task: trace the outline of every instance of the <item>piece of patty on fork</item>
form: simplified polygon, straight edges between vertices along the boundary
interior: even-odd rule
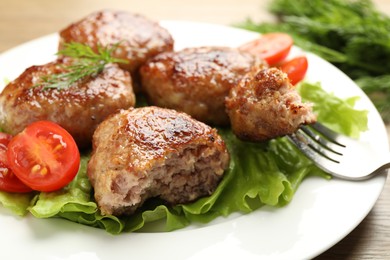
[[[291,83],[287,75],[279,69],[274,67],[261,69],[256,72],[249,73],[235,86],[230,91],[229,95],[226,99],[226,109],[230,118],[232,130],[235,135],[242,140],[259,142],[264,141],[294,133],[302,125],[315,123],[317,118],[312,109],[312,104],[303,102],[299,94]]]

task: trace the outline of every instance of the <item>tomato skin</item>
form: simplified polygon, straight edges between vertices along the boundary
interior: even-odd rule
[[[285,62],[280,65],[280,69],[287,74],[289,79],[290,79],[291,84],[294,85],[301,81],[304,78],[308,68],[308,61],[306,57],[302,56],[294,58],[293,59]]]
[[[19,179],[28,186],[35,190],[48,192],[57,190],[67,185],[77,174],[80,162],[80,156],[78,148],[72,136],[64,129],[55,123],[47,121],[39,121],[33,123],[28,126],[20,133],[13,137],[8,146],[7,157],[10,167]]]
[[[287,57],[293,45],[293,41],[292,37],[285,33],[276,32],[274,33],[269,33],[261,35],[261,37],[257,39],[240,46],[238,50],[246,51],[265,60],[271,67],[282,61]]]
[[[11,135],[0,132],[0,190],[8,192],[21,193],[31,192],[33,190],[27,186],[17,178],[10,168],[8,162],[6,154],[8,149],[8,145],[12,137]]]

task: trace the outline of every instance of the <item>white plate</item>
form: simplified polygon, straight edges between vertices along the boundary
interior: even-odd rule
[[[113,236],[101,230],[77,224],[60,219],[36,219],[30,216],[19,218],[0,207],[0,242],[1,246],[0,259],[14,259],[24,257],[31,259],[114,259],[119,257],[129,259],[230,259],[234,258],[245,259],[306,259],[311,258],[325,251],[343,238],[358,225],[369,212],[378,198],[386,180],[385,176],[379,176],[371,180],[357,183],[334,180],[328,181],[318,178],[309,178],[302,183],[290,204],[283,208],[274,209],[266,207],[246,215],[235,214],[227,219],[219,219],[205,226],[193,225],[185,229],[167,233],[129,233]],[[323,87],[341,97],[361,95],[359,107],[369,110],[369,130],[361,137],[370,141],[380,151],[385,152],[388,148],[387,134],[381,118],[369,100],[357,86],[346,76],[333,66],[314,55],[307,54],[310,63],[307,79],[312,82],[320,81]],[[237,29],[215,25],[173,21],[167,21],[162,23],[172,34],[175,39],[177,49],[190,46],[211,45],[237,46],[256,37],[257,34]],[[57,48],[58,35],[49,35],[14,48],[0,56],[0,88],[4,85],[2,78],[13,79],[19,75],[26,67],[51,61]]]

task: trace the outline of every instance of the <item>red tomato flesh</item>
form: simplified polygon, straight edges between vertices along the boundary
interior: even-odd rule
[[[263,59],[271,66],[272,66],[284,60],[288,55],[293,44],[293,40],[292,37],[285,33],[279,33],[270,33],[264,34],[259,38],[240,46],[239,49],[253,54]]]
[[[13,137],[8,146],[7,157],[10,167],[19,179],[28,186],[35,190],[47,192],[57,190],[67,185],[77,174],[80,162],[80,156],[78,148],[73,138],[65,129],[54,123],[47,121],[39,121],[33,123],[28,126],[20,133]]]
[[[297,57],[285,62],[281,64],[280,69],[287,74],[289,79],[290,79],[291,84],[295,85],[299,82],[304,78],[308,68],[308,62],[306,57],[302,56],[301,57]]]
[[[32,191],[32,189],[19,180],[12,171],[9,167],[6,152],[7,154],[7,147],[12,137],[11,135],[0,132],[0,191],[24,193]]]

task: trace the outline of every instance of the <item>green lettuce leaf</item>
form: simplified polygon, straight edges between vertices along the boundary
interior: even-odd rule
[[[35,196],[34,193],[11,193],[0,191],[0,202],[4,207],[8,209],[13,213],[17,215],[22,216],[26,215],[28,212],[28,208],[32,202]]]
[[[92,188],[87,176],[87,164],[89,159],[89,155],[85,155],[81,158],[79,171],[74,180],[61,190],[53,192],[42,192],[35,198],[35,202],[32,206],[28,208],[32,215],[38,218],[61,217],[77,223],[105,229],[108,233],[118,234],[124,229],[124,222],[114,216],[102,216],[98,211],[97,204],[93,201]]]
[[[312,102],[314,104],[313,109],[318,116],[318,121],[322,123],[335,131],[355,138],[359,137],[360,132],[366,131],[368,128],[367,124],[368,122],[368,111],[364,110],[358,110],[354,109],[355,104],[359,97],[352,97],[345,99],[338,98],[332,93],[325,92],[321,87],[319,83],[316,84],[304,83],[299,86],[299,91],[301,96],[304,101]]]
[[[95,202],[91,201],[91,196],[90,196],[92,188],[86,173],[87,164],[89,157],[87,156],[82,156],[80,163],[80,167],[78,173],[72,182],[62,189],[54,192],[41,192],[36,199],[36,203],[28,209],[36,218],[45,218],[52,217],[62,212],[81,212],[89,214],[93,214],[98,210]]]
[[[194,223],[207,223],[218,217],[227,216],[233,212],[249,213],[265,205],[276,207],[283,207],[291,201],[301,182],[308,176],[318,176],[329,180],[329,176],[314,166],[312,162],[305,157],[285,138],[280,138],[264,143],[254,143],[241,141],[234,136],[230,129],[222,128],[218,131],[227,144],[231,157],[230,165],[216,191],[210,196],[199,199],[192,203],[170,207],[165,205],[159,199],[150,199],[133,215],[129,217],[101,216],[93,197],[93,190],[87,178],[86,167],[89,156],[82,156],[81,166],[76,178],[66,187],[59,191],[49,193],[29,194],[20,194],[0,193],[0,202],[16,214],[23,215],[28,211],[36,217],[40,218],[57,217],[93,227],[105,229],[108,233],[117,234],[122,232],[147,231],[169,231],[179,229]],[[353,108],[356,98],[342,100],[324,91],[319,84],[302,83],[299,88],[300,94],[305,101],[314,103],[314,109],[318,116],[319,121],[326,124],[335,130],[351,136],[358,136],[360,132],[367,129],[367,111],[360,111]]]

